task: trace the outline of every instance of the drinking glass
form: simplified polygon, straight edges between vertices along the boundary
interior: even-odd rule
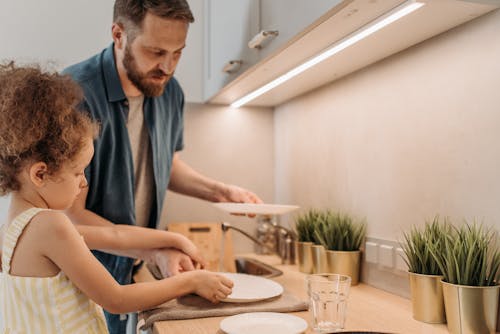
[[[352,278],[346,275],[332,274],[314,274],[307,276],[306,281],[310,304],[309,309],[313,330],[318,333],[326,333],[340,330],[344,328],[347,308],[347,301]]]

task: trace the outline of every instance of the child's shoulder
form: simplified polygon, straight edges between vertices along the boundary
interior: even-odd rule
[[[58,237],[62,237],[68,233],[73,233],[76,231],[71,221],[63,212],[54,210],[43,210],[36,214],[32,219],[31,224],[33,228],[38,229],[44,233]]]

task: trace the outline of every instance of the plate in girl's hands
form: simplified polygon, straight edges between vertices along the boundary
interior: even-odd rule
[[[257,276],[238,273],[218,273],[230,279],[234,284],[231,294],[225,299],[221,300],[222,302],[239,303],[253,302],[268,299],[279,296],[283,293],[283,287],[278,283],[269,279]]]
[[[307,328],[307,322],[303,319],[293,315],[283,313],[265,312],[255,312],[251,313],[244,313],[228,317],[222,320],[219,327],[226,333],[233,334],[294,334],[303,333]]]
[[[222,210],[232,214],[245,214],[268,215],[278,215],[287,213],[298,209],[300,206],[290,205],[271,204],[237,203],[232,203],[222,202],[220,203],[213,203],[214,206]]]

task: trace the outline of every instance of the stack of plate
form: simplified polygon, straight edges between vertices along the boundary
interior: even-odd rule
[[[223,331],[229,334],[286,334],[296,334],[301,333],[307,329],[307,324],[303,319],[289,314],[270,312],[255,312],[239,314],[229,317],[221,321],[220,326]],[[278,283],[266,278],[251,275],[227,273],[220,273],[233,281],[234,285],[232,293],[223,302],[241,303],[258,301],[280,296],[283,292],[283,287]]]
[[[298,334],[304,332],[308,327],[307,322],[303,319],[289,314],[269,312],[256,312],[252,313],[245,313],[232,316],[221,320],[220,327],[225,333],[232,334]]]

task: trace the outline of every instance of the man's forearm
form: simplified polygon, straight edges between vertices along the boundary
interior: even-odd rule
[[[173,160],[169,188],[171,190],[186,195],[195,197],[213,202],[226,202],[249,203],[262,203],[262,200],[254,193],[238,186],[226,184],[206,177],[197,172],[181,160],[176,152]]]
[[[218,197],[219,190],[223,184],[207,177],[199,173],[185,163],[178,157],[178,152],[174,156],[172,166],[169,185],[169,190],[186,195],[209,201],[216,202],[221,201]]]

